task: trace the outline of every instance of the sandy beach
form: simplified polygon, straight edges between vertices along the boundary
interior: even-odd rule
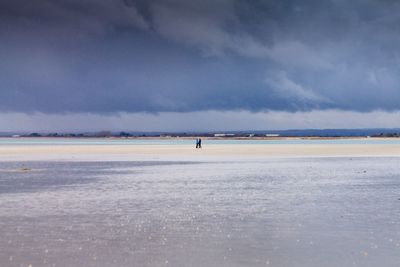
[[[115,267],[124,266],[155,267],[174,266],[213,267],[278,266],[320,267],[354,266],[373,267],[377,266],[396,267],[400,259],[400,184],[399,179],[400,145],[393,141],[364,143],[349,140],[347,144],[329,142],[296,144],[278,143],[214,143],[205,141],[202,149],[195,149],[192,143],[141,143],[116,144],[109,140],[5,139],[0,147],[0,241],[0,266],[98,266]]]
[[[205,142],[202,149],[195,149],[193,145],[156,145],[54,145],[14,145],[0,146],[0,161],[7,161],[30,160],[53,160],[90,161],[105,160],[109,161],[122,160],[130,161],[141,160],[190,160],[219,159],[223,158],[232,159],[260,159],[272,157],[313,157],[336,156],[400,156],[400,144],[258,144],[242,144],[238,145],[220,144],[208,144]]]

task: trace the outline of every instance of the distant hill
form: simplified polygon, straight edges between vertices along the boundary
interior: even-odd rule
[[[384,135],[392,134],[396,133],[400,133],[400,128],[385,129],[385,128],[381,129],[379,128],[374,129],[309,129],[295,130],[297,129],[289,130],[262,131],[268,133],[278,134],[282,136],[294,136],[299,137],[308,136],[323,137],[358,136],[371,136],[383,134]]]

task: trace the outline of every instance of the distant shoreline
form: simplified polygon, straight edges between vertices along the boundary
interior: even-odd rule
[[[0,139],[39,139],[37,140],[44,139],[92,139],[119,140],[193,140],[198,137],[202,138],[206,140],[250,140],[284,140],[358,140],[362,139],[371,140],[375,139],[378,140],[400,140],[400,136],[395,137],[379,136],[324,136],[289,136],[267,137],[244,137],[239,136],[235,137],[218,137],[202,135],[198,135],[194,136],[134,136],[126,137],[112,136],[108,137],[92,136],[56,136],[17,136],[19,137],[11,136],[0,136]]]

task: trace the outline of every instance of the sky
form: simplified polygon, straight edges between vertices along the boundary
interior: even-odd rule
[[[400,127],[398,116],[400,109],[400,2],[393,0],[193,0],[41,0],[34,1],[16,0],[0,0],[0,131],[115,130],[141,131],[278,129],[309,128],[347,128]]]

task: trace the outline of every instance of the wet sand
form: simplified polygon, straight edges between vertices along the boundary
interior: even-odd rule
[[[272,158],[260,161],[169,162],[165,161],[119,162],[56,162],[52,161],[0,162],[1,170],[15,170],[24,166],[36,171],[24,172],[0,172],[0,266],[125,266],[150,267],[167,266],[220,267],[274,266],[279,267],[333,267],[352,266],[373,267],[377,266],[396,267],[400,261],[400,204],[399,157],[375,157],[341,158],[326,157],[322,158]]]
[[[227,267],[238,266],[319,267],[354,266],[371,267],[378,266],[395,267],[400,261],[400,168],[400,144],[234,144],[205,144],[202,150],[188,145],[0,145],[0,230],[0,266],[194,266]]]

